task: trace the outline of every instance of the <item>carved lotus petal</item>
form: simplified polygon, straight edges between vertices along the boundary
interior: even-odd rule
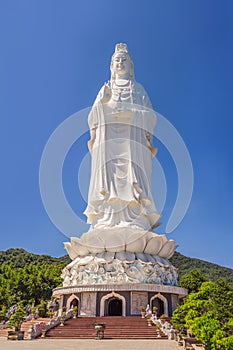
[[[163,267],[169,266],[170,265],[169,261],[166,260],[166,259],[159,257],[161,256],[155,255],[153,257],[158,264]]]
[[[167,256],[167,259],[170,259],[173,255],[175,251],[178,247],[178,245],[175,245],[174,250],[171,250],[170,254]]]
[[[133,253],[123,251],[121,252],[116,253],[116,259],[123,261],[131,262],[135,260],[135,254]]]
[[[163,236],[155,236],[151,238],[150,238],[144,250],[145,253],[150,254],[157,254],[162,248],[164,243],[164,239]]]
[[[148,254],[141,253],[137,253],[136,255],[138,260],[139,260],[145,263],[145,262],[149,262],[147,255]]]
[[[120,252],[124,250],[125,248],[125,243],[124,238],[120,235],[113,235],[107,234],[109,235],[106,235],[104,240],[105,240],[104,248],[108,251],[111,252]]]
[[[110,262],[114,259],[115,255],[115,253],[113,252],[104,252],[96,254],[96,258],[99,260],[102,260],[104,262]]]
[[[105,251],[104,247],[104,243],[101,237],[101,236],[96,235],[94,232],[89,232],[84,234],[83,234],[81,238],[81,243],[85,246],[89,248],[87,249],[91,252],[89,253],[100,253]]]
[[[71,237],[71,245],[73,249],[73,250],[77,252],[77,255],[82,256],[88,255],[89,254],[89,250],[86,245],[84,245],[80,239],[76,237]]]
[[[147,259],[144,255],[143,261],[154,263],[154,256],[158,256],[161,258],[169,259],[174,253],[176,246],[173,240],[168,241],[165,235],[159,235],[150,231],[141,231],[143,230],[127,227],[118,227],[116,228],[95,230],[84,233],[81,238],[73,237],[71,239],[71,243],[64,243],[67,251],[72,260],[76,259],[78,256],[81,257],[91,254],[104,254],[97,257],[100,259],[110,261],[113,257],[115,253],[120,253],[118,256],[119,260],[129,262],[134,260],[135,256],[134,254],[147,254]],[[109,253],[111,255],[106,255],[106,260],[104,256]],[[124,254],[128,252],[128,255]]]
[[[148,262],[152,263],[153,265],[156,261],[152,255],[148,254],[146,254],[146,255]]]
[[[146,239],[145,234],[144,234],[137,232],[135,233],[130,233],[126,241],[126,251],[134,253],[138,253],[143,252],[146,245]]]
[[[161,236],[154,232],[150,231],[148,231],[145,236],[146,238],[147,243],[151,238],[157,237],[161,237]]]
[[[70,258],[73,260],[78,256],[78,252],[73,249],[73,247],[72,247],[70,242],[64,242],[64,246]]]
[[[175,242],[174,240],[170,240],[166,242],[163,246],[161,250],[159,251],[158,255],[163,258],[166,258],[172,254],[173,251],[174,253],[175,247]]]
[[[133,262],[135,259],[135,254],[130,252],[126,252],[126,261],[131,262]]]

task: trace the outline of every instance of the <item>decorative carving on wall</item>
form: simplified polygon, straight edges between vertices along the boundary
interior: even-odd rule
[[[155,262],[151,262],[152,259],[148,259],[148,254],[139,254],[141,256],[132,261],[119,260],[113,255],[105,261],[105,257],[101,257],[97,255],[90,255],[83,258],[78,258],[64,268],[62,272],[63,284],[64,287],[77,285],[104,284],[140,283],[147,284],[159,284],[175,286],[177,285],[177,272],[176,268],[172,266],[170,262],[164,259],[162,262],[154,257],[153,258]]]
[[[91,292],[93,293],[83,293],[82,296],[82,300],[80,314],[82,316],[95,316],[96,314],[96,293],[94,292],[95,293]]]
[[[131,297],[131,314],[134,315],[138,315],[141,313],[140,308],[142,306],[146,307],[146,306],[148,303],[148,293],[146,292],[132,292]]]

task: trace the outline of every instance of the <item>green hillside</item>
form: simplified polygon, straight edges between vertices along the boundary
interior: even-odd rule
[[[183,255],[181,253],[175,252],[174,256],[170,260],[173,265],[177,268],[179,273],[179,277],[192,270],[198,270],[207,277],[210,281],[215,281],[220,278],[225,278],[228,283],[233,283],[233,269],[228,268],[212,263],[202,260],[194,258],[190,258]],[[69,263],[71,261],[68,255],[63,256],[59,258],[52,257],[48,255],[39,255],[28,252],[23,249],[19,248],[12,248],[5,251],[0,251],[0,266],[4,263],[10,264],[14,268],[23,268],[27,265],[48,264],[61,264],[62,267]]]
[[[59,258],[55,258],[48,255],[39,255],[31,253],[28,252],[21,248],[12,248],[5,251],[0,251],[0,265],[4,263],[8,263],[12,264],[12,267],[17,268],[22,268],[30,264],[47,264],[62,263],[68,264],[71,261],[67,255]]]
[[[47,255],[38,255],[30,253],[22,249],[16,248],[18,249],[10,249],[6,251],[0,251],[0,309],[2,304],[9,308],[9,306],[23,300],[25,305],[32,302],[39,303],[41,299],[46,300],[51,298],[53,288],[62,285],[61,270],[71,261],[67,255],[59,258],[55,258]],[[181,276],[193,270],[198,270],[210,280],[215,281],[221,277],[233,286],[233,269],[222,267],[218,265],[197,259],[190,258],[186,257],[181,254],[176,252],[172,258],[171,261],[174,266],[178,268],[179,276]]]
[[[220,278],[224,279],[233,286],[233,269],[228,268],[212,263],[202,260],[194,258],[190,258],[183,255],[177,252],[175,252],[174,256],[170,259],[171,263],[177,268],[178,268],[179,277],[193,270],[198,270],[207,277],[207,279],[214,282],[218,280]]]

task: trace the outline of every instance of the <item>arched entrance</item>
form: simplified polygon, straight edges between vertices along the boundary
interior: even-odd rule
[[[108,299],[108,316],[122,316],[122,300],[121,300],[118,298],[110,298],[112,299]]]
[[[78,299],[75,298],[75,300],[74,298],[70,304],[70,308],[77,306],[78,308],[79,304]]]
[[[155,307],[157,308],[157,316],[159,317],[163,314],[169,315],[168,314],[168,302],[166,298],[166,297],[159,293],[155,295],[150,299],[150,307],[152,311],[154,306]]]
[[[120,294],[116,293],[114,291],[104,296],[101,298],[100,305],[100,316],[126,316],[126,302],[125,297]]]
[[[157,317],[159,317],[165,313],[164,310],[164,304],[162,300],[158,298],[155,298],[152,302],[152,311],[154,306],[155,307],[157,308]]]
[[[72,294],[68,299],[66,305],[67,311],[69,311],[72,307],[72,310],[74,306],[77,306],[78,308],[78,313],[80,310],[79,311],[80,307],[80,301],[78,297],[74,294]]]

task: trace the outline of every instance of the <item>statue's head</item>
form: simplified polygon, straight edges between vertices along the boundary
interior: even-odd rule
[[[116,74],[120,75],[124,75],[126,74],[128,75],[130,80],[134,80],[134,66],[131,55],[128,50],[127,45],[128,44],[122,43],[118,43],[120,44],[116,44],[115,51],[112,57],[111,62],[110,68],[111,72],[111,80],[115,80]]]

